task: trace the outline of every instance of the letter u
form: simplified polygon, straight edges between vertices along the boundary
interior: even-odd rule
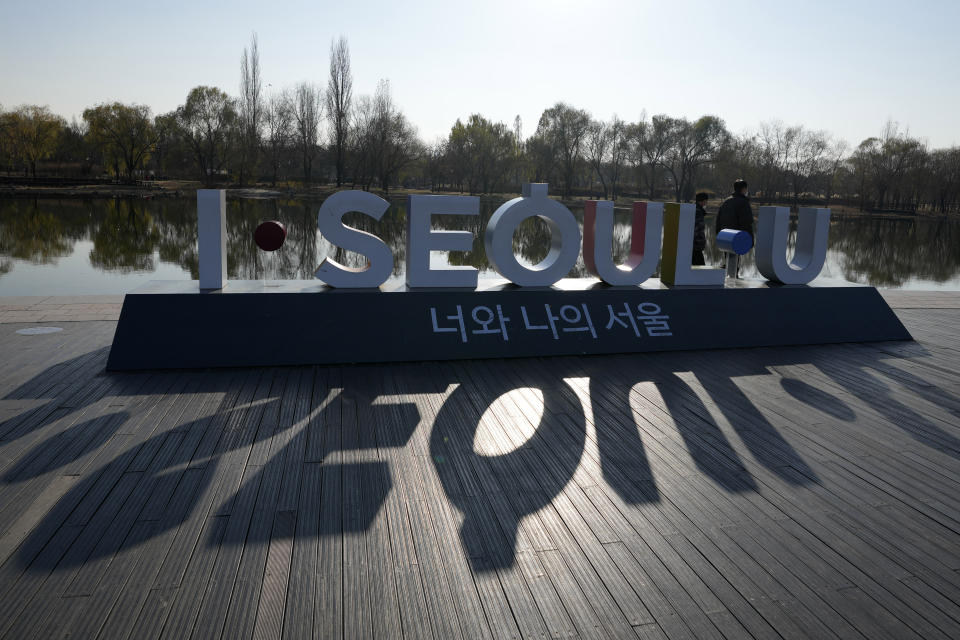
[[[796,246],[793,259],[788,262],[786,256],[789,227],[789,209],[785,207],[760,207],[759,211],[756,250],[756,261],[759,272],[770,281],[790,285],[797,285],[809,283],[819,275],[825,262],[827,252],[830,214],[830,209],[822,208],[799,208]]]
[[[614,218],[613,201],[587,201],[585,205],[583,251],[584,260],[587,271],[609,285],[622,286],[640,285],[654,273],[660,256],[660,241],[663,223],[663,203],[634,202],[633,207],[630,251],[625,267],[614,264],[612,252]]]

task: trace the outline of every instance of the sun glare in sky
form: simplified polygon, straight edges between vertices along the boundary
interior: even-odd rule
[[[454,121],[474,113],[511,125],[519,114],[525,136],[533,133],[542,110],[562,100],[606,120],[615,114],[628,121],[657,113],[694,118],[707,114],[718,115],[734,133],[757,128],[761,122],[776,120],[826,130],[855,144],[878,133],[889,119],[935,147],[960,144],[960,126],[955,115],[960,99],[956,68],[960,47],[953,31],[960,20],[960,3],[954,2],[776,2],[574,2],[570,0],[494,1],[461,5],[442,2],[236,2],[224,7],[176,0],[162,4],[46,2],[6,4],[0,30],[0,105],[7,109],[22,103],[46,104],[69,119],[93,104],[115,100],[148,104],[156,115],[176,108],[194,85],[214,85],[234,94],[238,93],[241,55],[254,31],[258,35],[264,84],[269,93],[305,80],[325,86],[330,42],[341,34],[349,40],[356,94],[373,94],[379,79],[389,79],[395,100],[427,142],[447,134]]]

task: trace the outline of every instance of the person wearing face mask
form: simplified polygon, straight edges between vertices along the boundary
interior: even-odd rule
[[[734,183],[734,193],[722,203],[718,212],[716,222],[716,234],[725,229],[734,229],[748,232],[755,241],[753,225],[753,213],[748,196],[748,186],[746,181],[738,178]]]

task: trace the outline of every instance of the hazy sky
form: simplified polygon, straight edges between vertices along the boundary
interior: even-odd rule
[[[356,95],[374,92],[378,79],[389,78],[395,100],[427,141],[446,134],[455,120],[476,113],[511,124],[519,113],[525,137],[533,133],[542,110],[562,99],[601,118],[639,119],[642,111],[694,118],[707,113],[721,116],[733,132],[756,128],[761,121],[777,120],[829,131],[855,145],[893,119],[934,147],[960,144],[960,4],[959,0],[788,2],[646,1],[490,0],[468,3],[431,1],[275,2],[152,2],[0,1],[0,105],[7,109],[22,103],[46,104],[68,118],[99,102],[118,100],[148,104],[156,114],[176,108],[194,85],[213,85],[238,94],[240,57],[254,30],[258,34],[263,78],[269,92],[306,79],[325,86],[331,39],[342,34],[349,39]]]

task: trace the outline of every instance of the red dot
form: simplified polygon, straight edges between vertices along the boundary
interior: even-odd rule
[[[280,248],[284,243],[286,236],[286,228],[280,221],[264,221],[258,225],[254,233],[254,239],[258,247],[265,251],[274,251]]]

